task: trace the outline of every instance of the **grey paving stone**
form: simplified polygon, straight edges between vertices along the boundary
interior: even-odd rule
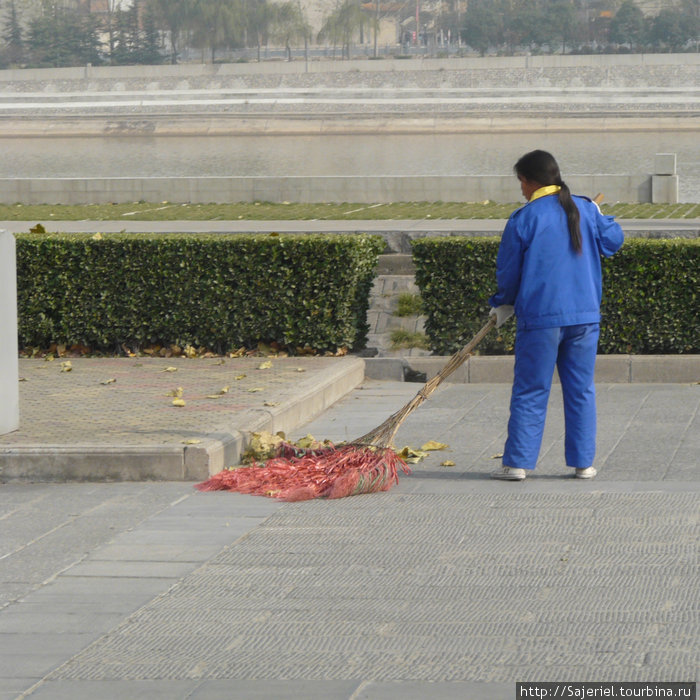
[[[84,562],[73,567],[63,574],[64,578],[84,577],[93,578],[134,578],[179,579],[191,571],[192,567],[189,562],[150,562],[116,561],[112,560],[108,561],[93,560]]]
[[[300,698],[304,700],[347,700],[352,697],[360,684],[359,681],[314,681],[264,680],[232,680],[223,679],[205,681],[191,694],[191,700],[224,700],[228,698],[244,700],[272,700],[288,698]],[[324,662],[319,658],[319,663]]]
[[[467,698],[471,700],[513,700],[515,691],[515,683],[508,684],[473,682],[409,682],[405,681],[387,682],[372,681],[363,685],[354,698],[365,700],[424,700],[429,697],[441,700],[463,700]]]
[[[108,629],[123,619],[124,615],[136,609],[137,605],[127,608],[122,601],[105,600],[104,603],[94,602],[55,605],[53,612],[44,604],[37,605],[29,604],[14,605],[11,609],[3,611],[0,615],[0,634],[26,634],[71,635],[87,633],[96,630]]]
[[[156,544],[146,547],[142,543],[116,544],[107,545],[100,550],[100,558],[104,561],[112,560],[117,561],[170,562],[183,563],[188,562],[194,564],[215,554],[222,547],[218,543],[207,541],[188,545],[166,544]]]
[[[52,700],[188,700],[198,685],[196,681],[127,680],[129,681],[100,681],[94,682],[54,681],[47,681],[42,684],[28,696],[33,699]]]
[[[28,678],[30,677],[20,678],[11,678],[0,676],[0,700],[15,700],[24,691],[28,689],[36,683],[40,679]]]

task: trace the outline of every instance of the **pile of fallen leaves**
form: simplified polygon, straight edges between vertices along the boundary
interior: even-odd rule
[[[316,450],[333,446],[330,440],[319,441],[313,435],[309,434],[295,441],[289,441],[282,430],[274,434],[267,431],[252,432],[247,448],[241,458],[242,464],[255,464],[266,461],[277,455],[283,445],[290,445],[302,450]],[[406,446],[396,452],[397,456],[407,463],[418,463],[428,456],[431,451],[438,451],[447,449],[449,445],[432,440],[425,443],[418,449]],[[446,460],[440,466],[455,466],[454,462]],[[338,447],[343,445],[339,442]]]

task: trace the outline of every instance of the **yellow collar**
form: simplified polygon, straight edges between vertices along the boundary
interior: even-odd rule
[[[531,202],[541,197],[557,193],[561,190],[561,187],[557,185],[548,185],[550,186],[545,186],[538,189],[533,193],[529,200]]]

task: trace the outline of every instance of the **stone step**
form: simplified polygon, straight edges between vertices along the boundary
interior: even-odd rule
[[[395,315],[397,308],[399,295],[403,293],[419,294],[419,290],[415,282],[414,275],[408,272],[409,255],[386,255],[380,256],[382,260],[370,294],[370,305],[367,315],[369,327],[367,346],[369,352],[374,352],[377,357],[401,357],[430,355],[430,351],[419,348],[409,348],[397,350],[392,349],[391,337],[392,331],[400,329],[413,333],[424,333],[425,316],[417,315],[400,317]],[[392,270],[400,274],[388,274],[386,270]]]
[[[378,255],[378,262],[376,270],[376,275],[409,275],[413,276],[415,273],[415,267],[413,262],[412,255],[401,253]]]

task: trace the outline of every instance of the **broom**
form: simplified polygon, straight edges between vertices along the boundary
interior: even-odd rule
[[[376,428],[353,442],[341,445],[326,445],[316,448],[299,448],[289,443],[282,443],[276,456],[268,460],[265,464],[222,471],[195,487],[201,491],[227,490],[271,497],[286,501],[298,501],[316,498],[335,498],[387,490],[398,481],[398,469],[410,474],[410,468],[391,447],[395,435],[407,416],[425,401],[445,379],[466,361],[474,349],[496,324],[496,316],[491,316],[469,343],[451,357],[444,367],[418,391],[415,397]]]

